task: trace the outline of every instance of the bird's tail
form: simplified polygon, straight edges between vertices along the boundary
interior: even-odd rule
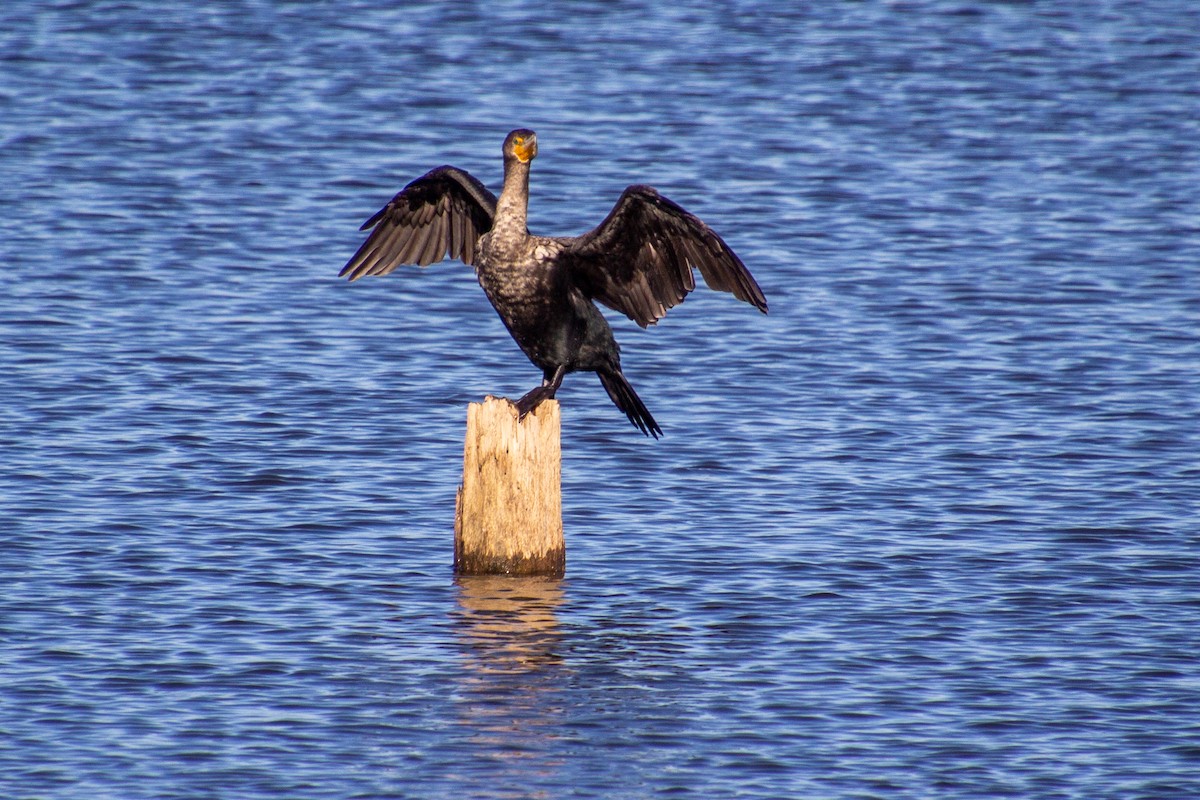
[[[645,434],[657,439],[664,434],[661,429],[627,380],[619,370],[598,372],[600,380],[614,404],[625,413],[629,420]]]

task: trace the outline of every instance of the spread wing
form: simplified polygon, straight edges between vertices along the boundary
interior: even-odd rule
[[[370,235],[339,273],[353,281],[365,275],[384,275],[405,264],[427,265],[443,259],[447,255],[473,265],[476,242],[481,235],[491,229],[495,212],[496,198],[482,183],[465,171],[442,165],[410,183],[362,226],[361,230],[373,229]]]
[[[572,278],[587,295],[625,314],[644,328],[662,318],[670,308],[682,302],[695,287],[693,268],[698,268],[709,288],[727,292],[767,313],[767,303],[760,287],[735,253],[709,226],[651,187],[635,185],[627,188],[605,220],[597,228],[571,241],[560,258],[565,259]]]

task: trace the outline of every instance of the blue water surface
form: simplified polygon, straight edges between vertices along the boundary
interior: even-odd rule
[[[1031,3],[934,0],[808,4],[694,1],[554,4],[179,2],[6,2],[0,17],[0,795],[10,798],[914,798],[1193,798],[1200,790],[1200,10],[1185,0]],[[530,224],[537,233],[577,234],[599,222],[627,183],[650,183],[710,223],[743,258],[769,296],[770,316],[702,288],[649,332],[610,312],[628,376],[667,434],[655,443],[631,428],[591,375],[570,375],[563,389],[565,580],[455,579],[449,562],[466,404],[490,393],[518,396],[540,379],[509,338],[466,267],[453,262],[348,284],[335,275],[363,238],[356,228],[406,182],[442,162],[462,166],[498,190],[500,141],[519,125],[539,131]]]

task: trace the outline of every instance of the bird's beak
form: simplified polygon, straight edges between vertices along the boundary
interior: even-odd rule
[[[536,138],[531,136],[525,140],[520,144],[515,145],[514,152],[519,161],[526,163],[530,162],[537,154],[537,145]]]

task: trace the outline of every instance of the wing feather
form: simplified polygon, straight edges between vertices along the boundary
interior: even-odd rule
[[[424,229],[423,245],[417,255],[416,259],[418,266],[425,266],[440,260],[448,248],[448,243],[443,239],[444,233],[442,223],[445,217],[439,214],[433,217]]]
[[[410,240],[405,244],[402,259],[397,263],[404,264],[412,264],[421,265],[423,253],[429,240],[432,236],[432,227],[426,222],[422,222],[420,227],[414,231]]]
[[[449,166],[441,166],[411,182],[363,225],[362,230],[371,229],[371,233],[338,274],[353,281],[365,275],[386,275],[402,264],[426,265],[443,259],[447,255],[473,265],[477,239],[492,228],[497,198],[480,182],[465,171]]]
[[[463,253],[463,242],[467,234],[463,216],[451,215],[448,219],[448,223],[450,231],[450,253]]]
[[[365,273],[379,275],[386,274],[408,259],[409,254],[407,250],[411,245],[414,237],[412,231],[400,226],[388,228],[381,225],[377,230],[378,237],[372,252],[374,263],[371,269]]]
[[[460,223],[463,227],[463,243],[460,258],[466,264],[475,264],[475,249],[478,242],[478,237],[473,234],[473,230],[469,220],[465,218],[459,218]]]
[[[760,287],[732,249],[705,223],[649,186],[628,186],[606,219],[593,230],[570,241],[562,256],[575,283],[590,297],[625,314],[644,327],[659,321],[670,308],[682,302],[695,287],[694,269],[698,269],[709,288],[730,293],[766,313],[768,305]]]

